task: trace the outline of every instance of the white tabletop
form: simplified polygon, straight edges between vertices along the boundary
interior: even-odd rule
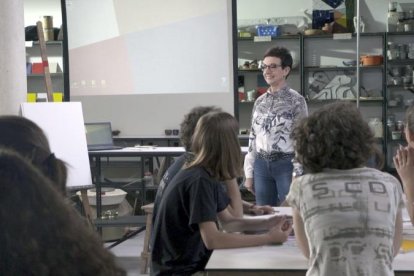
[[[184,153],[185,151],[184,147],[170,147],[148,146],[136,146],[134,147],[127,147],[119,149],[107,150],[89,151],[90,156],[91,155],[112,155],[133,154],[135,153],[142,154],[152,155],[150,154],[159,155],[165,154],[168,155],[172,154],[177,155]],[[247,153],[248,149],[248,147],[241,147],[241,150],[243,154]]]
[[[239,270],[262,271],[302,270],[307,270],[308,265],[307,260],[296,245],[296,241],[294,237],[290,236],[287,242],[282,245],[270,245],[254,247],[227,249],[222,249],[214,250],[210,259],[205,268],[206,271],[232,271]],[[400,252],[396,257],[393,264],[395,271],[414,271],[414,251],[404,253]],[[291,215],[291,207],[274,207],[280,214]],[[412,229],[411,223],[404,224],[404,233]]]
[[[212,255],[205,268],[206,271],[211,270],[298,270],[296,269],[306,270],[308,266],[306,258],[305,258],[297,247],[294,237],[290,237],[288,241],[282,245],[268,245],[264,246],[230,249],[222,249],[214,250]]]

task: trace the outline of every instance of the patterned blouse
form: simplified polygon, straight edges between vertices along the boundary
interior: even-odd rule
[[[249,137],[249,149],[244,161],[244,169],[246,178],[253,178],[253,165],[257,152],[265,156],[270,156],[274,154],[285,153],[294,154],[293,143],[290,135],[296,123],[302,118],[308,116],[308,110],[306,102],[303,96],[296,91],[286,86],[274,93],[269,90],[257,99],[253,107],[251,129]]]

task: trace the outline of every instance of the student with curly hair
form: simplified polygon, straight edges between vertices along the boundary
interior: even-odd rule
[[[365,163],[376,151],[373,133],[354,104],[343,102],[337,102],[324,106],[300,122],[292,134],[298,161],[304,166],[307,174],[294,179],[286,200],[293,208],[293,222],[297,243],[310,264],[307,275],[393,275],[392,265],[394,257],[398,253],[402,238],[402,219],[401,210],[403,206],[401,186],[398,180],[391,175],[373,168],[365,167]]]
[[[395,155],[393,160],[398,173],[401,179],[406,197],[406,207],[412,223],[414,226],[414,106],[410,106],[406,111],[405,118],[405,126],[404,130],[407,143],[407,147],[400,147]]]
[[[0,155],[0,219],[1,223],[0,240],[0,275],[60,275],[64,276],[81,275],[127,275],[115,263],[113,255],[103,248],[98,236],[80,220],[79,216],[73,208],[65,202],[63,197],[55,188],[55,184],[27,158],[10,149],[0,148]]]
[[[217,225],[217,218],[221,221],[227,221],[242,231],[253,230],[259,230],[257,220],[253,220],[240,218],[236,219],[230,214],[222,200],[223,194],[220,182],[236,178],[242,175],[242,160],[241,151],[237,135],[238,131],[238,123],[230,114],[223,112],[211,112],[202,116],[198,121],[191,143],[191,151],[194,156],[185,163],[185,167],[178,172],[165,189],[156,214],[153,231],[151,238],[151,275],[189,275],[198,271],[203,270],[214,249],[254,246],[286,241],[292,226],[282,217],[273,216],[267,223],[267,231],[261,234],[247,235],[236,233],[227,233],[220,230]]]

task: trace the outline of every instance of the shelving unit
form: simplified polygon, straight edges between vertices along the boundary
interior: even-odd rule
[[[385,138],[387,147],[386,150],[386,159],[387,171],[395,171],[392,159],[398,147],[406,144],[404,133],[398,134],[397,125],[398,121],[402,124],[407,106],[408,106],[414,103],[414,70],[414,57],[408,55],[400,57],[398,53],[397,57],[391,52],[393,47],[399,47],[399,45],[406,45],[403,47],[408,47],[409,44],[414,42],[414,32],[385,32],[386,42],[384,46],[386,49],[386,58],[385,63],[387,68],[385,89],[388,100],[385,106],[386,112]],[[409,76],[410,78],[404,84],[403,76]],[[394,44],[394,46],[390,46],[389,44]],[[393,136],[393,131],[395,132]]]
[[[63,41],[46,41],[46,48],[50,70],[53,63],[57,64],[60,70],[55,72],[51,71],[51,73],[53,92],[60,92],[64,93],[64,77],[63,70],[64,66],[63,51]],[[44,74],[40,73],[32,73],[28,72],[27,77],[27,92],[36,93],[46,93],[46,89],[44,79]],[[36,42],[26,42],[26,62],[31,64],[36,63],[41,63],[41,55],[39,42],[35,41]]]
[[[301,35],[276,37],[264,42],[254,42],[254,38],[239,38],[237,43],[238,63],[238,69],[235,75],[236,79],[242,77],[244,82],[240,82],[243,86],[245,92],[258,87],[258,76],[262,75],[262,71],[255,69],[241,69],[245,60],[260,60],[267,49],[273,46],[283,46],[294,52],[299,64],[291,73],[288,80],[290,86],[304,95],[308,103],[309,111],[312,112],[327,103],[337,100],[345,100],[357,103],[367,121],[379,119],[382,124],[381,135],[377,137],[378,146],[382,149],[386,159],[386,170],[390,170],[391,155],[392,151],[388,146],[395,140],[390,141],[390,135],[387,130],[387,116],[389,111],[387,107],[389,90],[398,88],[387,86],[387,71],[392,63],[404,66],[411,63],[411,61],[394,61],[390,63],[386,61],[388,35],[383,32],[377,33],[360,33],[360,55],[381,55],[385,58],[383,64],[372,66],[359,66],[359,88],[356,81],[357,66],[346,66],[347,62],[356,60],[356,37],[353,33],[347,37],[328,34],[307,36]],[[239,101],[239,120],[241,129],[250,129],[251,109],[255,101]],[[401,85],[402,90],[409,91],[413,89],[412,85]],[[404,33],[403,37],[409,37],[410,33]],[[400,33],[392,35],[397,37]]]

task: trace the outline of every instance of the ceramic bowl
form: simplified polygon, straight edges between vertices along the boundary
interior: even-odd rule
[[[413,105],[414,103],[414,98],[410,98],[412,99],[405,99],[404,101],[404,105],[405,107],[409,107]]]
[[[397,101],[395,100],[389,100],[388,102],[388,106],[391,107],[396,107],[397,105]]]
[[[119,205],[125,198],[127,193],[124,191],[120,189],[108,188],[102,188],[102,193],[101,197],[102,201],[102,206],[113,205]],[[96,206],[96,190],[94,189],[90,189],[87,191],[87,195],[89,200],[89,204],[95,206]],[[77,194],[80,198],[80,191],[78,191]]]
[[[364,55],[366,56],[361,56],[361,64],[364,66],[370,66],[381,65],[383,62],[383,56],[381,55]]]
[[[349,61],[344,61],[342,62],[344,66],[356,66],[357,64],[356,60],[347,60]]]
[[[401,131],[392,131],[392,140],[397,140],[401,139],[402,133]]]

